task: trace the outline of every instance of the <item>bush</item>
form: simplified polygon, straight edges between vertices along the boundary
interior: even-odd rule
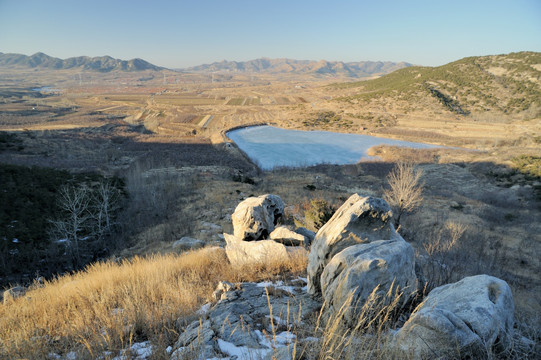
[[[305,217],[306,227],[309,229],[317,232],[332,216],[336,210],[333,206],[329,205],[325,200],[321,199],[312,199],[309,204],[305,204]]]
[[[385,199],[393,209],[395,213],[395,227],[398,229],[401,217],[404,214],[412,211],[419,206],[423,199],[422,195],[423,187],[420,181],[422,173],[420,170],[415,170],[413,164],[401,161],[399,161],[392,172],[388,175],[387,179],[389,187],[384,194]]]

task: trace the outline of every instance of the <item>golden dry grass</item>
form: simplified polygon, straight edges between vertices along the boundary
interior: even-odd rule
[[[277,263],[245,268],[234,268],[229,265],[223,249],[209,248],[180,255],[155,255],[144,258],[137,257],[119,262],[97,263],[89,266],[83,271],[47,282],[42,286],[34,286],[25,296],[0,307],[0,358],[45,358],[50,352],[61,353],[76,351],[81,358],[93,358],[107,350],[114,352],[127,347],[130,343],[148,338],[155,344],[171,343],[178,334],[176,327],[177,319],[194,314],[195,310],[209,299],[218,281],[253,281],[270,278],[285,273],[301,273],[306,267],[306,257],[296,259],[290,263]]]

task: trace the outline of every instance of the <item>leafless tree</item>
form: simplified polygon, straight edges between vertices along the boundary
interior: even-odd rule
[[[91,211],[94,221],[94,232],[97,238],[102,239],[104,235],[110,232],[114,224],[113,216],[120,207],[120,191],[109,182],[101,182],[92,194],[92,204]]]
[[[81,260],[81,241],[83,240],[89,244],[93,241],[101,240],[111,231],[114,224],[114,215],[118,210],[120,206],[120,192],[114,185],[108,182],[101,182],[97,187],[91,188],[83,184],[79,186],[67,185],[61,188],[57,202],[62,214],[58,219],[51,220],[51,234],[54,240],[58,241],[61,240],[65,243],[71,254],[74,267],[79,267]]]
[[[53,237],[57,240],[64,240],[67,244],[72,256],[73,263],[76,267],[80,263],[79,243],[83,234],[87,231],[90,226],[92,215],[90,211],[90,203],[91,199],[88,187],[84,186],[77,187],[66,185],[60,189],[58,201],[57,202],[59,207],[64,214],[62,218],[51,221],[52,225],[52,231]]]
[[[393,209],[395,213],[395,227],[398,229],[402,215],[412,211],[419,206],[423,199],[422,193],[423,189],[423,185],[421,182],[422,170],[416,170],[413,164],[408,162],[399,161],[387,177],[389,188],[385,190],[384,195],[385,199]]]

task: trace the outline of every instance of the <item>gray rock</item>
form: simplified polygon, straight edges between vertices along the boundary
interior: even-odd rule
[[[275,241],[283,244],[287,246],[305,246],[305,242],[309,242],[305,236],[295,231],[293,231],[283,226],[278,226],[271,232],[269,238]]]
[[[3,304],[6,304],[18,298],[23,296],[26,292],[26,288],[21,286],[16,286],[11,288],[4,291],[3,294]]]
[[[182,238],[173,242],[172,247],[174,249],[184,250],[188,250],[195,249],[203,247],[205,243],[201,240],[189,237],[182,237]]]
[[[432,290],[421,305],[399,331],[395,335],[392,345],[397,350],[419,357],[460,357],[487,358],[491,354],[501,354],[508,350],[512,344],[514,316],[514,305],[511,290],[506,282],[500,279],[486,275],[480,275],[465,278],[456,283],[445,285]]]
[[[200,321],[199,320],[191,323],[184,331],[179,337],[175,345],[177,347],[185,347],[191,344],[195,341],[202,344],[208,344],[212,339],[214,332],[211,328],[211,324],[210,320]]]
[[[303,247],[298,247],[286,246],[273,240],[243,241],[232,235],[224,233],[226,244],[225,250],[230,263],[234,266],[241,266],[251,264],[275,262],[286,262],[288,261],[299,252],[307,252]]]
[[[355,193],[339,208],[333,216],[317,233],[311,248],[308,261],[308,292],[315,295],[321,292],[320,277],[325,266],[335,254],[352,245],[380,240],[389,240],[397,235],[391,223],[392,212],[389,206],[383,199],[371,197],[363,197]]]
[[[277,332],[291,330],[313,316],[321,305],[301,289],[305,282],[293,281],[286,284],[281,282],[257,284],[253,283],[229,284],[225,282],[217,286],[217,291],[222,293],[220,301],[210,308],[203,319],[191,323],[179,337],[175,345],[175,350],[172,354],[171,360],[190,358],[197,359],[203,359],[223,356],[219,345],[220,341],[225,341],[250,353],[259,354],[275,352],[280,359],[288,359],[289,350],[272,349],[256,330],[269,330],[270,315],[272,314]],[[284,287],[288,290],[283,293],[267,290],[272,288],[276,289]],[[204,353],[202,357],[199,352]]]
[[[241,202],[236,208],[232,216],[232,220],[234,231],[234,235],[239,239],[247,241],[265,239],[274,229],[279,219],[283,216],[284,210],[284,204],[281,198],[275,195],[268,194],[257,197],[250,197]]]
[[[351,299],[350,305],[346,308],[343,318],[346,324],[355,326],[360,310],[373,291],[377,288],[376,295],[383,297],[391,289],[400,291],[403,295],[400,299],[402,304],[410,300],[417,292],[417,278],[415,272],[415,262],[414,251],[410,244],[401,239],[387,241],[383,240],[350,246],[334,256],[325,268],[321,276],[321,286],[324,300],[328,304],[331,311],[336,312],[340,310],[345,303]],[[387,300],[392,302],[393,298]]]

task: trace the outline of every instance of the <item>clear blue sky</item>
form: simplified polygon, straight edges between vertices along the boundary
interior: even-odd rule
[[[430,0],[426,1],[386,0],[354,1],[210,0],[173,1],[107,0],[0,0],[0,52],[30,54],[40,51],[52,56],[63,58],[82,55],[93,56],[109,55],[120,59],[142,58],[155,64],[168,67],[184,67],[224,60],[244,61],[261,57],[351,61],[374,60],[402,61],[431,66],[441,65],[467,56],[497,54],[526,50],[541,51],[541,0]]]

